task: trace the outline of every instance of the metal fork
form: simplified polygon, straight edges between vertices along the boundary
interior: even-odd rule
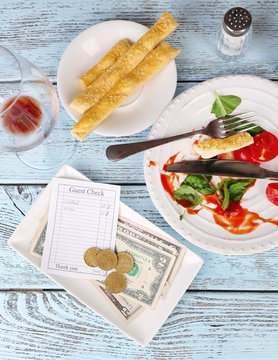
[[[111,145],[106,150],[106,155],[109,160],[114,161],[118,161],[136,153],[177,140],[189,137],[198,134],[203,134],[208,135],[214,138],[223,138],[243,132],[254,128],[258,126],[256,120],[256,114],[254,110],[249,112],[231,115],[221,118],[215,119],[210,121],[207,126],[202,129],[169,137],[140,142]]]

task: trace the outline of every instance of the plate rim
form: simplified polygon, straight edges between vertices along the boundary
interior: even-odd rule
[[[181,236],[195,245],[205,250],[225,255],[248,255],[270,250],[278,246],[278,237],[276,242],[274,241],[269,242],[267,241],[262,245],[250,246],[250,239],[245,242],[238,240],[232,240],[221,247],[213,245],[206,245],[206,243],[195,239],[188,231],[186,234],[180,230],[176,224],[171,221],[171,217],[165,212],[156,197],[151,186],[150,173],[150,169],[148,165],[148,158],[151,153],[152,149],[145,151],[143,165],[146,184],[149,194],[155,206],[161,215],[170,226]],[[185,90],[172,100],[159,117],[152,127],[147,140],[155,139],[155,134],[158,125],[169,112],[185,97],[186,97],[200,88],[214,84],[218,82],[241,79],[242,80],[247,79],[253,81],[259,81],[273,87],[277,92],[278,88],[278,85],[271,80],[256,75],[246,74],[238,74],[234,75],[227,75],[215,77],[204,81]],[[238,249],[234,247],[238,245]]]
[[[119,25],[123,24],[134,27],[134,26],[146,31],[150,28],[142,24],[133,21],[127,20],[116,19],[114,20],[108,20],[94,24],[81,32],[75,37],[72,39],[65,49],[60,59],[57,72],[57,89],[60,100],[68,116],[75,122],[77,122],[68,110],[68,105],[64,97],[64,92],[62,88],[62,78],[63,62],[64,62],[68,52],[70,51],[72,46],[79,42],[82,38],[92,31],[96,31],[98,27],[108,26],[111,24],[115,24]],[[169,103],[173,98],[176,90],[177,84],[177,68],[176,63],[174,58],[167,66],[171,65],[173,73],[172,80],[172,88],[170,85],[169,98],[168,102],[164,104],[164,109]],[[100,131],[96,128],[93,133],[95,134],[108,137],[112,137],[129,136],[134,135],[146,129],[151,126],[156,122],[157,118],[154,118],[152,123],[148,125],[142,129],[126,133],[117,134],[107,133],[104,131]],[[156,116],[159,117],[160,113]]]

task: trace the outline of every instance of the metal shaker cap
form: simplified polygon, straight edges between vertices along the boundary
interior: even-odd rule
[[[246,34],[249,30],[252,22],[252,18],[251,14],[246,8],[240,7],[233,7],[227,11],[224,17],[223,26],[224,29],[229,35],[237,37]]]

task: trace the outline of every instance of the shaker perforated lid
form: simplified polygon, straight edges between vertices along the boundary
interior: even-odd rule
[[[233,7],[227,11],[224,17],[223,26],[224,29],[229,35],[239,37],[237,36],[241,36],[245,34],[249,31],[252,21],[252,17],[250,12],[245,8],[241,7]]]

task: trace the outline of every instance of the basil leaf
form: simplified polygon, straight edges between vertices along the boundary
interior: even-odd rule
[[[228,208],[230,201],[230,194],[228,189],[227,182],[224,182],[223,187],[223,199],[222,204],[221,206],[223,210],[226,210]]]
[[[221,191],[221,190],[224,185],[225,182],[227,186],[231,186],[230,185],[235,183],[239,180],[238,179],[234,179],[226,178],[228,179],[224,179],[219,183],[217,185],[217,190],[220,191]]]
[[[250,130],[245,130],[252,136],[254,136],[264,131],[265,131],[262,127],[258,126],[256,126],[256,127]],[[229,122],[236,120],[240,120],[240,118],[234,117],[236,118],[229,119],[224,121],[226,126],[226,131],[228,135],[229,133],[234,131],[234,129],[229,130],[229,127],[233,128],[233,124],[229,125]],[[243,125],[244,121],[240,122],[238,122],[238,126],[237,129],[239,130],[243,130],[249,127],[251,126],[249,125],[256,125],[251,123],[252,124]],[[242,126],[239,125],[243,124],[242,125]]]
[[[222,190],[223,190],[224,180],[221,181],[221,182],[217,184],[217,189],[219,192],[218,197],[220,201],[222,201],[224,197],[224,194]],[[225,180],[227,180],[226,178]]]
[[[186,210],[184,210],[183,214],[180,215],[180,220],[183,220],[186,213]]]
[[[203,199],[196,190],[191,187],[191,186],[184,184],[182,184],[180,188],[173,192],[173,196],[178,200],[185,200],[189,201],[192,205],[189,207],[193,208],[200,204],[203,200]]]
[[[220,96],[215,90],[214,92],[216,98],[212,106],[212,108],[211,113],[215,114],[217,118],[221,117],[225,117],[227,115],[231,113],[238,107],[242,100],[238,97],[233,95],[224,96]],[[256,135],[264,131],[265,131],[262,127],[258,126],[253,129],[249,130],[248,129],[249,134],[254,137]],[[236,118],[232,119],[229,120],[235,120]],[[242,128],[244,129],[244,125]],[[227,122],[229,121],[228,119]]]
[[[194,189],[200,192],[201,194],[206,195],[211,195],[215,193],[215,189],[214,188],[210,186],[209,182],[211,178],[212,177],[208,177],[205,175],[200,175],[190,174],[185,178],[184,183],[185,184],[189,185]]]
[[[265,131],[262,127],[258,126],[250,130],[248,130],[248,132],[249,134],[254,137],[256,135]]]
[[[238,106],[241,102],[241,100],[239,97],[232,95],[222,96],[218,95],[216,91],[214,93],[216,97],[216,98],[212,106],[212,108],[211,113],[215,114],[217,118],[223,117],[233,112]]]
[[[246,189],[251,183],[255,181],[254,179],[240,179],[235,183],[231,184],[229,187],[230,198],[235,201],[240,201]]]
[[[212,175],[204,175],[208,181],[209,183],[212,178]]]
[[[235,131],[234,130],[234,126],[233,122],[236,120],[240,120],[241,119],[237,117],[233,117],[233,118],[225,120],[224,121],[226,127],[225,128],[227,132],[227,133]],[[246,125],[244,120],[240,121],[238,121],[237,125],[237,129],[242,130],[245,128],[251,126],[248,124]]]
[[[217,189],[219,192],[219,200],[223,202],[221,206],[224,211],[228,208],[230,200],[239,201],[240,201],[247,187],[254,181],[256,180],[253,179],[225,179],[218,183],[217,185]]]

